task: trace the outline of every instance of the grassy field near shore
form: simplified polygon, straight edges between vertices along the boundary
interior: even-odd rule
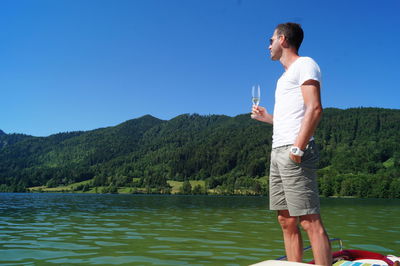
[[[28,192],[37,193],[104,193],[109,187],[102,186],[94,187],[91,186],[93,180],[87,180],[85,181],[79,182],[64,186],[53,187],[41,186],[32,187],[28,188]],[[199,187],[199,191],[194,194],[226,194],[222,188],[206,189],[206,182],[203,180],[189,180],[193,193],[195,187]],[[113,193],[124,194],[145,194],[156,193],[155,191],[147,188],[127,187],[117,187]],[[182,194],[183,181],[177,181],[169,180],[168,183],[171,187],[170,191],[166,194]],[[232,194],[247,195],[256,194],[250,189],[236,189]],[[267,178],[263,177],[257,180],[264,186],[267,184]]]

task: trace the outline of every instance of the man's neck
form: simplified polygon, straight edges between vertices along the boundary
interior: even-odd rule
[[[285,70],[286,72],[287,70],[293,62],[297,60],[300,56],[295,51],[291,50],[284,50],[280,59],[279,59]]]

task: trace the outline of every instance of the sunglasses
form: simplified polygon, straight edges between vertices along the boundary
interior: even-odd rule
[[[279,37],[278,35],[276,39],[271,39],[273,38],[269,39],[269,44],[272,45],[275,40],[280,39],[278,38],[284,35],[279,35]]]

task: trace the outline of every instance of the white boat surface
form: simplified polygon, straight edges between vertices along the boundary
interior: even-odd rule
[[[337,238],[335,239],[331,239],[330,242],[335,241],[339,241],[340,251],[335,252],[332,254],[333,262],[333,266],[400,266],[400,257],[393,255],[384,255],[379,253],[362,250],[358,250],[348,249],[343,250],[342,245],[342,241]],[[267,260],[257,263],[250,265],[251,266],[303,266],[313,264],[315,263],[312,261],[308,263],[293,262],[285,261],[286,257],[284,256],[274,260]],[[304,249],[305,250],[310,250],[311,246]]]

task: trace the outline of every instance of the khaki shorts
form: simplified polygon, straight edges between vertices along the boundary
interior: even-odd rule
[[[291,160],[289,156],[291,144],[289,145],[273,148],[271,154],[270,177],[270,210],[288,210],[291,216],[301,216],[309,214],[318,214],[320,208],[318,187],[316,177],[317,164],[319,159],[319,153],[314,141],[311,141],[304,152],[301,163],[297,163]]]

